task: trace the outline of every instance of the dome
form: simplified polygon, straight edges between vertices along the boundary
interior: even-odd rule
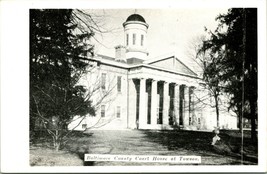
[[[145,19],[140,15],[138,14],[134,14],[130,15],[127,19],[126,22],[131,21],[137,21],[146,23]]]

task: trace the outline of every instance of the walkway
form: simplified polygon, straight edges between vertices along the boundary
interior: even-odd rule
[[[230,156],[216,154],[210,147],[210,142],[212,137],[212,133],[202,132],[191,132],[187,131],[183,132],[157,131],[122,130],[112,130],[107,131],[101,130],[95,131],[89,131],[87,132],[93,136],[82,138],[77,139],[79,146],[77,151],[93,154],[109,154],[132,155],[162,155],[179,156],[188,155],[201,156],[202,160],[201,165],[239,165],[240,161],[238,158]],[[124,162],[94,162],[93,165],[95,166],[118,165],[178,165],[171,163],[146,163]],[[249,164],[254,164],[252,163],[246,163]]]

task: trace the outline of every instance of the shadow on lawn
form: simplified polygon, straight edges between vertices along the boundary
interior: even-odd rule
[[[209,149],[211,142],[211,137],[213,137],[213,133],[205,132],[184,131],[144,131],[144,133],[147,137],[147,138],[153,142],[162,144],[168,148],[168,150],[179,150],[183,149],[193,151],[207,151],[211,150]]]
[[[60,150],[60,151],[72,154],[76,156],[81,160],[82,160],[84,166],[90,166],[94,165],[94,162],[88,161],[84,161],[84,154],[88,153],[88,140],[92,137],[92,133],[85,133],[78,131],[73,131],[66,137],[62,143]],[[53,144],[52,137],[44,130],[37,130],[31,135],[34,135],[30,137],[30,148],[34,149],[35,148],[41,148],[44,152],[47,148],[48,149],[52,151],[51,154],[57,154],[61,155],[60,152],[56,152],[54,148],[53,149]],[[52,159],[52,163],[54,161],[53,160],[49,154],[45,155],[42,156],[47,156],[47,159]],[[43,161],[38,160],[40,161],[35,162],[35,161],[32,163],[39,163]]]
[[[222,131],[219,135],[221,139],[215,147],[211,145],[212,138],[214,137],[214,133],[210,132],[190,131],[180,130],[178,131],[145,131],[143,132],[147,137],[150,141],[161,144],[166,147],[170,150],[177,151],[181,151],[186,150],[190,152],[199,154],[205,156],[225,156],[232,157],[240,161],[241,154],[240,147],[241,137],[237,131]],[[258,163],[257,155],[255,157],[247,154],[257,154],[257,149],[257,145],[251,143],[249,136],[244,136],[244,160],[254,163]]]
[[[86,166],[92,166],[94,165],[94,161],[85,161],[84,159],[84,155],[89,152],[88,138],[91,138],[93,134],[94,133],[84,133],[77,131],[75,131],[71,133],[71,134],[68,138],[68,140],[64,147],[64,149],[68,150],[71,153],[76,155],[83,161],[83,165]]]

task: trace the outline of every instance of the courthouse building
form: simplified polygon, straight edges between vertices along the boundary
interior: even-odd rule
[[[77,130],[82,130],[86,128],[99,129],[193,129],[212,130],[216,125],[216,115],[215,108],[211,107],[212,101],[212,95],[207,99],[209,92],[203,88],[203,83],[198,72],[194,72],[190,64],[186,64],[179,59],[179,55],[171,54],[154,58],[148,58],[147,43],[147,34],[149,26],[141,15],[135,14],[131,14],[123,24],[124,30],[124,44],[115,47],[115,57],[110,57],[102,55],[97,55],[93,57],[88,57],[90,64],[88,72],[80,82],[87,87],[96,110],[96,116],[92,116],[88,115],[84,120],[77,119],[69,125],[70,129],[76,127]],[[220,128],[236,129],[237,125],[237,117],[227,111],[220,111]],[[77,128],[76,124],[82,122]],[[204,102],[203,98],[206,98]]]

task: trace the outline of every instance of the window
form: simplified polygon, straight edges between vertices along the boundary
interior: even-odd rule
[[[101,82],[101,87],[104,91],[106,89],[105,85],[106,81],[106,73],[102,73]]]
[[[135,45],[136,39],[136,34],[133,34],[133,45]]]
[[[190,116],[189,119],[189,125],[191,125],[192,118]]]
[[[82,124],[82,129],[86,129],[87,128],[87,124]]]
[[[195,101],[194,96],[194,89],[195,88],[191,87],[189,89],[189,108],[190,112],[193,112],[194,110],[194,99]]]
[[[127,34],[126,37],[126,44],[128,47],[129,43],[129,34]]]
[[[121,92],[121,81],[122,77],[120,76],[118,76],[117,79],[117,91],[120,92]]]
[[[116,112],[117,118],[119,118],[121,117],[121,107],[119,106],[117,106],[117,114]]]
[[[141,35],[141,46],[143,46],[144,39],[144,35]]]
[[[105,105],[101,105],[101,117],[105,117]]]
[[[198,118],[198,124],[201,124],[201,120],[202,119]]]

